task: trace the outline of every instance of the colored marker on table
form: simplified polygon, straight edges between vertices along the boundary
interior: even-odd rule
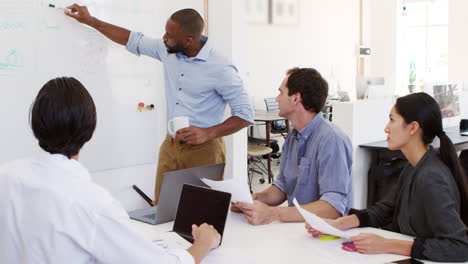
[[[357,248],[355,246],[353,242],[349,241],[350,242],[346,242],[342,243],[342,248],[344,251],[353,252],[357,252]]]
[[[66,8],[61,6],[58,6],[54,4],[49,4],[48,6],[52,8],[54,8],[64,10],[70,12],[71,12],[71,9]]]
[[[340,237],[332,236],[320,236],[318,240],[321,241],[331,241],[338,240],[342,239]]]

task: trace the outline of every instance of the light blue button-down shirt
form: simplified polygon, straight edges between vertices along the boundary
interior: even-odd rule
[[[287,195],[288,205],[293,206],[293,198],[296,198],[300,204],[307,204],[319,200],[325,201],[331,205],[342,215],[346,215],[353,206],[352,179],[352,145],[348,137],[335,125],[324,119],[320,113],[300,132],[294,130],[288,135],[283,146],[280,165],[280,171],[274,183],[279,189]]]
[[[190,125],[205,128],[220,124],[223,120],[226,103],[230,106],[232,116],[237,116],[253,124],[253,110],[236,67],[228,62],[228,60],[211,47],[207,37],[203,36],[201,40],[206,43],[197,55],[189,58],[182,53],[169,54],[162,39],[149,38],[138,32],[131,32],[126,48],[131,52],[137,55],[146,55],[163,62],[164,70],[166,91],[167,113],[168,121],[176,116],[189,116]]]

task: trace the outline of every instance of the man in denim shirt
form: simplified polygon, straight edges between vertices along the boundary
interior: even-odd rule
[[[294,129],[287,137],[282,151],[279,175],[271,187],[262,192],[253,194],[254,204],[240,203],[235,203],[231,210],[243,212],[250,223],[254,225],[267,224],[273,221],[292,222],[302,222],[303,218],[294,206],[292,202],[294,198],[307,210],[325,218],[336,218],[346,214],[353,204],[352,185],[352,145],[347,136],[336,126],[323,118],[321,112],[328,94],[328,84],[316,70],[309,68],[295,68],[289,70],[279,89],[279,95],[275,98],[279,105],[280,111],[279,115],[291,121]],[[288,207],[277,206],[288,200]]]
[[[110,39],[115,42],[126,46],[127,50],[137,55],[146,55],[162,62],[164,67],[167,109],[167,119],[170,120],[177,116],[188,116],[190,126],[179,130],[172,134],[168,131],[168,135],[160,148],[155,188],[155,204],[158,203],[163,176],[165,172],[225,162],[225,147],[222,137],[236,132],[253,122],[253,110],[241,79],[238,74],[236,67],[214,49],[207,37],[202,35],[204,25],[204,21],[198,12],[192,9],[186,9],[180,10],[171,15],[166,24],[166,32],[161,40],[148,37],[139,32],[133,32],[101,21],[91,16],[86,7],[75,4],[69,7],[73,11],[66,14],[96,29]],[[226,103],[230,106],[232,116],[223,122]]]

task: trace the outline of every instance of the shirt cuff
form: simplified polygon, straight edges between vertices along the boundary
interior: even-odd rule
[[[252,124],[254,123],[253,112],[251,109],[245,110],[247,109],[240,109],[232,112],[232,116],[236,116]]]
[[[345,216],[347,212],[346,208],[347,200],[345,196],[339,193],[333,192],[328,192],[323,194],[320,198],[320,200],[322,200],[328,203],[332,206],[343,216]]]
[[[131,32],[128,40],[126,45],[126,49],[130,52],[134,54],[139,56],[140,54],[138,50],[138,45],[140,41],[140,40],[143,36],[143,34],[139,32]]]
[[[349,212],[349,215],[355,214],[358,217],[359,221],[359,227],[369,227],[370,225],[370,218],[368,213],[367,210],[360,210],[352,208]]]
[[[284,189],[283,183],[281,181],[277,181],[277,180],[272,183],[272,184],[276,186],[278,189],[284,193],[286,193]]]
[[[423,254],[425,239],[423,238],[415,238],[414,241],[411,251],[411,254],[410,254],[412,258],[421,259],[427,259]]]
[[[187,250],[179,249],[170,249],[166,251],[169,254],[175,256],[179,259],[179,263],[188,264],[195,264],[195,261],[193,257]]]

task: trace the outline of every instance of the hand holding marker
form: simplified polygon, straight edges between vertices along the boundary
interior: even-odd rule
[[[71,9],[65,8],[65,7],[53,4],[49,4],[48,6],[52,8],[54,8],[66,11],[71,12]]]

